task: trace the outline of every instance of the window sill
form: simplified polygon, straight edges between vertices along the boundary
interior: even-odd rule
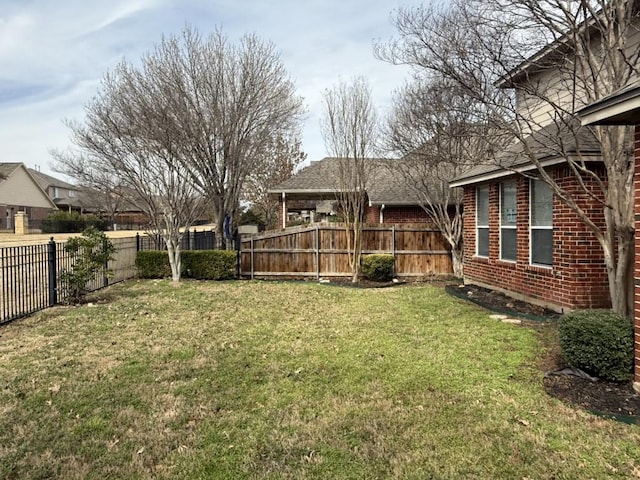
[[[553,266],[551,265],[529,264],[526,268],[527,270],[542,273],[546,273],[550,275],[553,275]]]

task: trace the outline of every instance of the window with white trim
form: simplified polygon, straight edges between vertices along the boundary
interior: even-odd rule
[[[553,262],[553,192],[550,186],[543,181],[538,179],[530,179],[530,263],[533,265],[552,266]]]
[[[488,185],[476,187],[476,256],[489,257],[489,189]]]
[[[500,259],[508,261],[516,261],[517,255],[517,195],[517,183],[514,181],[500,183]]]

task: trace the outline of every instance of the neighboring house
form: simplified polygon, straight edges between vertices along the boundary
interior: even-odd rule
[[[110,192],[84,187],[80,190],[79,201],[82,209],[82,213],[93,214],[109,222],[109,228],[115,230],[139,230],[148,228],[150,224],[150,218],[147,212],[146,203],[132,188],[120,187],[115,191]],[[207,214],[212,210],[207,208],[205,213],[199,218],[195,220],[194,225],[211,224],[211,220]]]
[[[32,169],[28,169],[31,174],[57,207],[61,210],[72,211],[81,211],[81,206],[79,200],[80,188],[76,186],[49,175],[43,173],[37,170]]]
[[[55,204],[50,198],[26,166],[22,163],[0,163],[0,230],[13,230],[15,226],[14,221],[16,213],[25,211],[32,227],[37,227],[41,221],[57,208]]]
[[[278,222],[279,228],[285,228],[290,219],[299,218],[312,223],[326,220],[330,217],[338,214],[336,195],[339,159],[329,157],[318,161],[314,161],[287,180],[269,190],[269,194],[279,201]],[[399,161],[392,159],[367,159],[373,164],[367,187],[368,202],[365,212],[365,222],[370,224],[397,223],[431,223],[425,211],[420,206],[410,187],[399,174],[393,173],[392,162]]]
[[[117,192],[107,192],[86,187],[81,189],[79,196],[79,202],[83,213],[92,214],[104,219],[108,220],[112,229],[117,230],[139,229],[144,228],[148,225],[149,219],[136,200],[137,196],[134,192],[129,189],[121,188]]]

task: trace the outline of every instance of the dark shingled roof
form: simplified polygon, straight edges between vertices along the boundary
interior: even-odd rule
[[[553,123],[538,130],[527,137],[524,142],[517,139],[503,151],[498,153],[493,161],[481,164],[471,169],[462,176],[453,180],[451,184],[457,186],[474,183],[482,180],[487,175],[503,173],[508,176],[514,171],[525,170],[529,167],[534,167],[531,160],[531,154],[539,161],[553,163],[554,159],[559,163],[565,161],[566,157],[580,153],[588,155],[600,155],[600,145],[591,128],[580,126],[575,119],[566,123],[558,124]]]
[[[80,189],[76,186],[61,180],[57,178],[33,169],[29,168],[29,171],[41,187],[45,190],[50,186],[57,187],[74,190],[78,190]]]
[[[0,163],[0,181],[6,178],[7,177],[21,165],[21,163]]]
[[[369,179],[367,190],[370,203],[378,205],[384,204],[391,205],[417,205],[418,201],[410,186],[396,170],[390,167],[393,163],[401,160],[393,159],[372,158],[366,160],[374,164]],[[324,193],[333,194],[337,189],[338,182],[336,178],[339,162],[338,158],[328,157],[318,161],[314,161],[287,180],[268,190],[273,196],[281,193],[305,195],[304,194]]]

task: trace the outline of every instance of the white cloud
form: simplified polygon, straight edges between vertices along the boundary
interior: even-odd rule
[[[406,68],[388,65],[373,58],[372,43],[374,39],[387,39],[394,34],[389,13],[401,4],[382,0],[308,0],[242,1],[226,0],[68,0],[59,2],[4,0],[0,8],[0,161],[22,161],[31,166],[38,164],[46,171],[50,160],[49,148],[63,148],[68,145],[68,132],[61,122],[64,117],[81,118],[83,105],[95,94],[100,78],[124,56],[134,62],[160,40],[163,34],[178,34],[187,22],[206,35],[219,25],[233,41],[245,33],[252,32],[272,41],[280,51],[285,65],[309,108],[303,136],[304,148],[313,160],[325,154],[319,129],[320,103],[323,90],[329,88],[341,78],[348,79],[356,75],[365,76],[371,85],[377,105],[384,110],[389,104],[391,91],[399,86],[408,73]],[[418,0],[407,0],[402,4],[419,4]]]

